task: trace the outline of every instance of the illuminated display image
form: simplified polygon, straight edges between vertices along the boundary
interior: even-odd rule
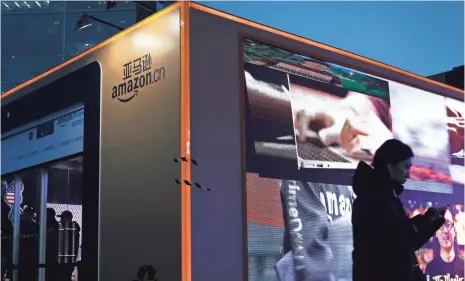
[[[354,169],[359,160],[364,160],[370,163],[374,154],[380,145],[388,139],[392,138],[391,123],[389,112],[390,107],[388,97],[384,99],[347,90],[313,81],[299,76],[289,75],[291,84],[290,89],[292,110],[294,115],[294,126],[297,142],[297,151],[299,159],[299,167],[308,168],[347,168]]]
[[[410,145],[415,154],[411,175],[401,199],[410,215],[422,213],[429,207],[447,204],[451,206],[447,216],[449,223],[439,230],[430,241],[416,253],[421,269],[433,280],[446,276],[463,278],[463,184],[460,184],[457,160],[463,150],[463,102],[447,99],[439,95],[389,81],[334,64],[307,57],[245,38],[243,42],[246,116],[246,192],[248,281],[268,280],[285,281],[329,280],[346,281],[352,280],[352,204],[356,196],[349,182],[344,185],[330,184],[344,171],[351,174],[360,160],[370,164],[378,147],[388,139],[397,138]],[[457,255],[453,263],[441,263],[438,257],[447,245],[453,245]],[[312,182],[312,175],[325,171],[332,173],[319,183]],[[424,104],[424,108],[419,107],[408,111],[412,104]],[[461,262],[462,268],[454,265]]]
[[[390,83],[393,125],[394,136],[412,147],[415,155],[413,162],[414,166],[412,170],[411,179],[415,181],[436,182],[429,188],[438,188],[449,185],[452,181],[449,170],[450,159],[449,152],[449,139],[445,101],[444,97],[410,87],[397,83]],[[415,102],[421,100],[422,106],[412,106]],[[406,187],[419,183],[410,181]]]
[[[256,151],[260,154],[274,153],[277,157],[292,158],[297,157],[296,165],[303,168],[354,169],[358,161],[363,159],[369,162],[377,149],[385,140],[392,138],[391,127],[388,82],[360,72],[295,54],[246,39],[245,44],[245,71],[250,113],[253,119],[263,121],[260,128],[254,129]],[[273,121],[280,125],[272,128],[265,121]],[[276,135],[276,139],[267,141],[262,137]],[[272,57],[264,58],[264,53]],[[294,139],[298,139],[296,149]]]
[[[465,141],[464,135],[465,125],[465,104],[464,102],[448,98],[446,98],[445,101],[447,113],[447,126],[449,134],[450,154],[451,159],[451,163],[455,165],[459,165],[463,166],[465,157],[464,153],[464,149],[463,145]]]
[[[463,192],[461,196],[453,196],[441,194],[425,195],[425,192],[406,191],[401,197],[406,213],[411,217],[420,214],[424,214],[429,207],[439,207],[449,203],[450,206],[445,215],[446,222],[433,236],[426,244],[415,253],[421,270],[425,273],[428,279],[432,281],[439,280],[462,280],[464,273],[464,237],[465,233],[464,224],[464,217]],[[453,257],[444,261],[444,256]],[[463,189],[463,186],[458,186],[458,190]]]

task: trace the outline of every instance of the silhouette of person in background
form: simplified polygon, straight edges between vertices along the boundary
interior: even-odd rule
[[[1,269],[1,279],[6,275],[4,274],[10,275],[12,258],[12,241],[13,227],[8,215],[9,215],[10,209],[8,205],[2,200],[1,209],[1,234],[2,238],[1,245],[1,254],[2,258]]]
[[[56,219],[56,211],[52,208],[47,208],[46,221],[47,225],[46,227],[47,231],[46,242],[46,281],[59,281],[59,275],[57,263],[58,257],[58,233],[59,225]]]
[[[446,208],[429,208],[424,215],[418,215],[410,219],[407,215],[401,202],[397,196],[401,194],[404,189],[403,185],[409,176],[413,151],[409,146],[397,140],[391,139],[381,145],[374,156],[372,166],[360,161],[353,178],[353,188],[357,197],[354,202],[352,216],[354,244],[353,259],[353,281],[414,281],[427,280],[418,265],[414,252],[430,239],[444,222],[444,215]]]
[[[21,215],[20,228],[19,262],[18,273],[18,281],[36,281],[38,272],[38,253],[39,249],[38,240],[38,235],[39,231],[38,226],[34,219],[35,215],[34,210],[30,207],[25,207]]]

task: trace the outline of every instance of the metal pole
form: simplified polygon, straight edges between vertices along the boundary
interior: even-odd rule
[[[14,266],[13,273],[13,281],[18,281],[19,252],[20,240],[20,215],[21,199],[22,193],[21,195],[22,184],[21,179],[19,175],[14,176],[15,191],[14,206],[13,233],[13,245],[12,262]]]
[[[47,263],[46,258],[47,221],[47,209],[48,187],[48,171],[42,167],[41,172],[41,183],[40,204],[40,208],[39,231],[39,265],[43,265]],[[46,268],[42,267],[39,267],[38,276],[39,276],[38,281],[45,281],[45,273]]]

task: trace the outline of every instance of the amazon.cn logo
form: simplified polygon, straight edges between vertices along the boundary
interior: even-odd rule
[[[137,273],[137,279],[134,279],[134,281],[158,281],[157,276],[156,278],[157,270],[153,266],[149,265],[145,265],[140,267]]]
[[[151,54],[146,54],[142,56],[126,63],[122,66],[123,78],[123,82],[112,87],[112,99],[116,99],[123,103],[131,101],[137,95],[139,90],[145,87],[159,82],[165,79],[165,66],[155,67],[154,68]]]

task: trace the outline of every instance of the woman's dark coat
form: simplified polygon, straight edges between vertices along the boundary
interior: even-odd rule
[[[411,219],[407,215],[401,202],[394,193],[388,182],[384,180],[376,173],[372,167],[361,161],[354,175],[353,189],[357,197],[354,202],[352,215],[354,246],[353,257],[353,281],[421,281],[426,280],[418,265],[414,252],[427,242],[442,224],[441,220],[433,222],[427,215],[418,215]]]

